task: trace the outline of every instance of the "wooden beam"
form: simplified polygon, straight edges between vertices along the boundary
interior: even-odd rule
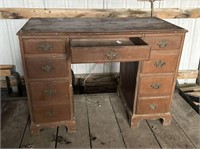
[[[179,70],[178,74],[177,79],[197,79],[198,75],[198,71],[200,70]]]
[[[20,19],[25,18],[27,19],[32,17],[43,18],[54,18],[52,17],[61,18],[103,18],[108,17],[112,18],[121,17],[146,17],[150,16],[150,9],[51,9],[31,8],[0,8],[0,19]],[[171,9],[167,9],[161,8],[163,9],[154,9],[154,16],[165,19],[170,18],[200,18],[200,8],[194,9],[177,9],[173,8]]]

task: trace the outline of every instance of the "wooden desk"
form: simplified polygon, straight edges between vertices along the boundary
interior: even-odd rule
[[[157,18],[117,18],[95,19],[63,19],[54,18],[50,19],[30,19],[18,33],[20,41],[21,51],[25,76],[31,120],[31,129],[33,134],[38,134],[40,128],[45,127],[56,127],[60,125],[65,125],[69,131],[76,131],[73,104],[73,95],[71,69],[71,63],[78,63],[103,62],[111,62],[115,61],[120,62],[120,74],[119,93],[129,116],[129,120],[131,127],[137,127],[140,120],[145,119],[154,119],[163,118],[163,125],[169,125],[171,121],[170,109],[177,75],[177,72],[185,36],[186,30]]]

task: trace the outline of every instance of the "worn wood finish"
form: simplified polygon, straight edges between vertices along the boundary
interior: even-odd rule
[[[68,35],[73,35],[77,34],[75,38],[80,38],[81,36],[79,35],[87,35],[92,33],[93,35],[98,34],[104,35],[107,33],[111,33],[109,34],[116,35],[120,34],[127,35],[133,34],[140,33],[148,33],[150,32],[155,34],[156,33],[172,33],[176,32],[178,35],[178,32],[182,33],[187,31],[186,30],[180,27],[176,26],[158,18],[154,18],[146,17],[144,18],[131,18],[133,19],[127,18],[100,18],[102,19],[94,18],[91,19],[89,18],[63,19],[55,18],[50,18],[52,19],[45,18],[41,19],[37,18],[30,19],[26,24],[18,33],[18,35],[41,35],[41,33],[44,35],[52,35],[66,35],[68,32]],[[172,38],[177,40],[177,44],[174,40],[173,42],[175,45],[180,46],[180,43],[178,41],[180,41],[180,36],[174,37],[172,35],[168,37],[169,41],[172,41],[171,37]],[[157,40],[162,39],[160,38],[162,37],[157,35]],[[156,40],[154,39],[153,38],[153,43],[157,44]],[[173,45],[169,44],[169,45],[173,47]],[[98,37],[99,39],[99,36],[95,36]],[[92,38],[91,35],[90,38]],[[120,38],[119,35],[118,38]]]
[[[172,124],[169,126],[163,127],[159,121],[152,121],[148,120],[148,124],[150,125],[151,129],[155,135],[159,142],[162,148],[194,148],[193,144],[190,141],[184,134],[184,133],[179,127],[177,123],[172,118]]]
[[[94,94],[92,100],[90,95],[75,95],[74,98],[75,114],[77,118],[77,132],[72,134],[68,133],[66,135],[66,129],[62,127],[52,129],[43,128],[40,132],[40,136],[31,136],[29,127],[26,123],[28,118],[26,109],[27,107],[26,101],[10,101],[2,102],[1,107],[2,111],[1,116],[2,119],[1,124],[1,141],[2,139],[1,148],[11,147],[16,148],[20,147],[25,148],[96,148],[91,144],[97,144],[99,138],[104,138],[106,133],[102,128],[108,127],[103,124],[101,128],[97,127],[91,127],[89,122],[88,119],[93,119],[94,114],[89,114],[87,104],[85,99],[91,99],[91,102],[98,98],[99,103],[89,103],[91,104],[102,105],[97,108],[103,108],[101,112],[99,109],[95,119],[106,117],[103,111],[110,111],[108,116],[115,117],[115,120],[110,120],[109,131],[110,135],[115,137],[117,131],[112,131],[115,126],[117,125],[123,140],[124,148],[195,148],[199,148],[199,115],[186,103],[182,97],[175,93],[172,108],[173,119],[171,126],[162,127],[159,120],[149,121],[144,120],[140,122],[140,127],[136,129],[132,129],[128,127],[127,116],[119,97],[115,94]],[[95,131],[96,130],[101,132],[95,141],[95,137],[90,137],[90,133],[91,128]],[[12,129],[9,126],[19,124],[20,128]],[[90,113],[97,112],[96,108],[90,109]],[[20,120],[15,123],[16,119],[18,119],[20,115]],[[109,144],[116,144],[115,140]],[[105,100],[109,102],[105,102],[106,106],[103,104]],[[20,114],[22,111],[27,114]],[[24,133],[24,135],[20,137],[19,135]],[[100,144],[97,148],[103,146]],[[110,148],[114,148],[111,145]]]
[[[69,84],[68,80],[61,80],[57,81],[53,80],[55,81],[33,81],[29,83],[30,85],[30,89],[32,97],[31,96],[33,103],[31,104],[36,105],[44,105],[51,104],[66,103],[66,100],[69,100]]]
[[[200,121],[199,116],[194,109],[192,109],[190,105],[185,101],[184,100],[181,96],[176,93],[174,96],[174,98],[172,106],[172,113],[175,120],[178,124],[179,126],[184,132],[190,140],[192,143],[196,148],[200,148],[200,140],[199,142],[200,134],[200,129],[199,131],[200,125]]]
[[[52,57],[47,57],[49,58],[42,58],[44,59],[38,58],[34,58],[26,59],[26,65],[28,73],[28,77],[31,79],[37,78],[41,78],[58,77],[66,77],[67,75],[67,69],[66,57],[64,58],[58,58],[52,59]],[[33,68],[35,69],[32,69]]]
[[[65,120],[70,120],[70,110],[69,101],[65,101],[67,102],[64,104],[49,105],[47,106],[48,105],[42,106],[33,106],[33,111],[34,115],[33,118],[33,122],[37,123],[41,123],[54,122]]]
[[[181,45],[181,42],[183,37],[181,35],[171,34],[172,35],[168,34],[170,35],[164,35],[166,36],[160,35],[149,35],[151,36],[147,35],[145,38],[145,41],[150,45],[153,50],[168,50],[179,49]]]
[[[18,148],[20,145],[21,140],[23,136],[24,130],[26,127],[28,116],[28,112],[27,101],[10,101],[12,102],[5,101],[3,102],[2,100],[1,105],[1,147],[6,148]]]
[[[40,19],[38,18],[30,19],[22,29],[18,33],[21,40],[21,48],[25,73],[25,78],[27,83],[34,81],[48,81],[65,77],[69,82],[69,94],[68,98],[69,104],[65,104],[66,109],[62,106],[55,104],[51,107],[46,105],[42,108],[36,110],[34,104],[34,99],[31,100],[33,92],[30,90],[30,86],[27,86],[29,102],[29,106],[31,113],[31,121],[36,117],[40,117],[37,123],[31,123],[31,128],[37,132],[37,127],[47,126],[56,127],[64,124],[69,127],[68,129],[74,131],[75,127],[73,104],[73,100],[71,68],[71,63],[84,62],[98,62],[117,61],[121,62],[120,75],[120,82],[119,89],[125,103],[129,115],[130,123],[132,127],[136,126],[139,121],[143,119],[156,119],[160,118],[164,119],[164,125],[169,125],[171,121],[170,107],[177,74],[177,71],[186,30],[158,18],[153,17],[151,18],[103,18],[99,19],[95,18],[91,19],[87,18],[67,19],[51,18]],[[167,55],[167,61],[174,60],[174,67],[170,68],[168,65],[164,71],[154,71],[154,68],[150,69],[142,63],[144,60],[149,61],[159,58],[154,55],[163,55]],[[27,46],[24,47],[24,41],[29,45],[34,45],[32,49],[37,49],[40,44],[40,39],[49,42],[42,45],[43,49],[48,51],[54,44],[59,45],[58,53],[26,53]],[[49,123],[42,124],[43,120],[48,121],[41,117],[39,112],[50,113],[51,117],[58,113],[57,119],[48,120]],[[169,63],[159,60],[153,63],[158,67],[162,67]],[[63,50],[64,42],[66,47],[66,53],[59,52]],[[51,90],[47,94],[52,94],[55,92]],[[66,113],[65,117],[62,111]],[[57,112],[53,112],[55,108]]]
[[[177,78],[180,79],[197,79],[199,70],[179,70],[179,72]]]
[[[40,135],[39,136],[31,135],[32,134],[30,128],[29,129],[30,122],[30,120],[28,124],[28,125],[25,130],[24,136],[21,143],[20,148],[53,148],[55,147],[56,139],[57,128],[45,128],[40,131]]]
[[[169,96],[171,94],[171,90],[174,77],[173,75],[157,75],[159,76],[153,75],[155,76],[151,75],[153,76],[146,76],[140,77],[139,93],[139,97],[154,96],[164,96],[162,95]]]
[[[39,54],[56,53],[66,53],[66,47],[65,40],[63,39],[57,39],[53,37],[49,39],[42,38],[38,39],[39,38],[35,39],[25,39],[23,40],[24,44],[25,52],[27,54]]]
[[[152,51],[151,56],[151,60],[142,62],[142,66],[141,73],[149,73],[153,72],[160,73],[168,73],[172,72],[172,73],[176,70],[177,58],[177,53],[170,54],[168,53],[159,53]]]
[[[54,17],[61,18],[94,18],[99,17],[97,18],[102,18],[109,17],[107,18],[118,17],[146,17],[150,16],[150,10],[148,9],[141,9],[143,10],[137,9],[130,9],[126,10],[120,9],[81,9],[83,10],[77,9],[54,9],[26,8],[1,8],[0,11],[0,19],[15,19],[30,18],[34,17],[41,18],[50,18]],[[196,8],[192,9],[184,9],[170,8],[170,9],[163,8],[161,9],[154,9],[154,16],[165,19],[172,18],[198,18],[200,17],[199,13],[200,9]]]
[[[146,98],[142,99],[139,98],[137,106],[137,109],[136,114],[146,114],[161,113],[167,113],[169,110],[169,102],[170,100],[168,96],[168,98],[164,97],[164,98],[162,97],[160,98],[150,99]]]
[[[72,62],[75,63],[99,62],[116,62],[131,61],[148,60],[150,55],[150,47],[144,41],[137,37],[132,37],[134,38],[124,39],[112,39],[104,39],[91,39],[85,40],[87,39],[73,40],[72,38],[71,44],[72,58]]]
[[[90,135],[92,144],[92,148],[123,148],[125,147],[122,139],[121,134],[114,115],[112,108],[110,104],[109,97],[104,95],[100,96],[93,96],[91,95],[86,97],[87,104],[88,110],[89,121],[90,127]]]
[[[120,97],[116,97],[116,95],[112,95],[114,96],[110,96],[110,100],[119,126],[123,137],[124,139],[125,144],[127,148],[160,148],[160,147],[153,134],[149,128],[148,124],[147,124],[146,120],[140,122],[140,127],[135,129],[130,129],[132,128],[128,127],[126,111],[125,111],[122,103],[119,98]]]
[[[90,130],[88,120],[88,113],[86,103],[85,95],[75,95],[74,98],[74,106],[77,128],[77,132],[75,133],[67,133],[66,128],[61,126],[59,127],[57,139],[57,148],[90,148],[90,138],[91,140],[89,133]]]

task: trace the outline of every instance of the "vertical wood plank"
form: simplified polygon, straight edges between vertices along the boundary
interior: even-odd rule
[[[110,96],[111,103],[113,108],[119,125],[127,148],[160,148],[159,144],[158,144],[145,120],[140,122],[140,126],[139,128],[131,129],[128,123],[128,119],[124,108],[122,104],[121,99],[115,95],[114,96]]]
[[[86,98],[88,110],[89,117],[90,133],[91,140],[92,144],[92,148],[123,148],[125,147],[123,142],[121,134],[115,118],[115,116],[110,103],[108,95],[87,95]]]
[[[194,148],[193,144],[190,141],[174,120],[173,118],[172,121],[171,125],[167,126],[163,126],[159,120],[148,120],[148,122],[150,126],[151,127],[153,132],[162,148]]]
[[[75,96],[74,97],[74,106],[77,129],[78,130],[74,133],[67,133],[65,128],[63,127],[59,127],[58,135],[57,140],[57,148],[90,148],[89,128],[88,123],[88,118],[86,104],[85,95],[77,95]]]
[[[185,133],[190,139],[195,146],[196,148],[200,148],[200,129],[200,121],[199,116],[185,100],[177,93],[174,96],[174,98],[172,106],[172,113],[174,118],[178,124],[183,130]]]
[[[27,122],[28,118],[28,112],[27,101],[23,101],[19,100],[21,101],[6,101],[1,103],[1,144],[1,148],[18,148],[20,144]]]
[[[26,128],[24,136],[22,140],[20,148],[54,148],[55,146],[56,140],[57,128],[44,128],[40,130],[40,135],[36,136],[31,136],[31,132],[29,127],[30,125],[30,120],[27,127],[28,128]]]

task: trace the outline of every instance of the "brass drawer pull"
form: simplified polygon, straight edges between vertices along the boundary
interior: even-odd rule
[[[55,95],[56,91],[57,90],[49,89],[45,89],[44,93],[45,93],[46,96],[51,96]]]
[[[113,51],[110,51],[106,53],[105,56],[106,56],[108,60],[112,60],[117,58],[118,53],[117,53]]]
[[[49,111],[45,114],[47,114],[47,116],[51,118],[56,116],[56,112],[52,111]]]
[[[161,84],[159,83],[153,83],[151,86],[152,89],[159,89],[161,86]]]
[[[46,42],[40,42],[38,48],[45,52],[49,52],[52,47],[53,49],[53,44]]]
[[[168,41],[164,40],[162,40],[158,42],[160,43],[156,44],[160,47],[158,48],[163,48],[167,47],[168,43]]]
[[[150,104],[149,107],[151,110],[155,110],[157,107],[157,105],[155,104]]]
[[[42,65],[42,70],[45,72],[50,72],[54,70],[53,66],[49,65],[44,65],[43,67]]]
[[[164,66],[165,66],[166,62],[165,64],[165,61],[159,60],[160,61],[156,61],[154,64],[155,67],[160,68]]]

